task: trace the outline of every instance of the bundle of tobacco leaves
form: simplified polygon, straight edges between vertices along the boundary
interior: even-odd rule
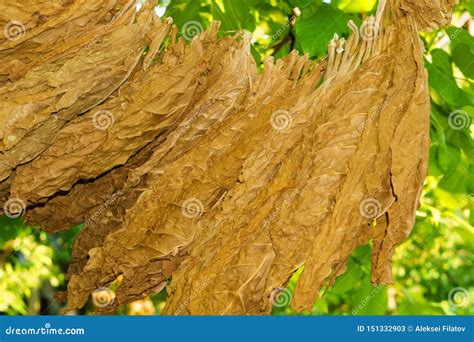
[[[52,233],[83,224],[83,229],[75,242],[68,274],[67,311],[83,307],[92,293],[114,287],[112,299],[97,309],[104,312],[167,288],[166,314],[268,314],[276,297],[295,272],[303,268],[292,303],[295,310],[310,310],[321,289],[331,286],[337,276],[345,271],[347,259],[356,248],[372,240],[372,283],[383,284],[392,282],[391,261],[395,246],[404,240],[412,229],[427,166],[430,107],[426,71],[423,66],[423,47],[417,32],[448,23],[454,1],[393,0],[381,1],[376,16],[366,19],[360,27],[349,21],[352,33],[348,39],[333,37],[325,60],[313,61],[294,52],[282,60],[265,59],[263,72],[259,74],[250,51],[250,34],[218,39],[218,23],[186,44],[170,20],[161,21],[154,13],[152,0],[136,12],[136,1],[67,1],[54,5],[42,0],[29,1],[29,6],[19,6],[8,0],[0,6],[0,24],[21,28],[0,41],[0,202],[7,216],[24,216],[27,222]]]

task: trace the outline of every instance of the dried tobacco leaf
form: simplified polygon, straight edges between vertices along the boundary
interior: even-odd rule
[[[3,105],[0,112],[0,181],[5,179],[17,166],[30,161],[47,148],[54,140],[59,130],[75,117],[96,106],[113,93],[129,76],[141,58],[148,41],[148,35],[153,27],[153,7],[146,6],[138,15],[137,22],[122,26],[99,37],[93,37],[91,48],[82,49],[71,55],[67,55],[52,62],[48,62],[34,67],[21,79],[12,84],[0,88],[0,95]]]
[[[176,29],[156,18],[146,5],[137,24],[121,21],[99,39],[89,36],[49,59],[37,64],[33,59],[24,63],[33,65],[20,81],[0,89],[5,106],[24,105],[27,89],[33,89],[35,108],[21,117],[21,124],[3,128],[0,160],[6,166],[1,174],[0,196],[10,193],[30,203],[27,219],[53,233],[85,221],[85,227],[75,243],[70,268],[66,310],[81,308],[96,289],[118,282],[114,301],[103,312],[161,290],[171,278],[165,314],[269,314],[276,293],[304,265],[292,302],[295,310],[310,310],[321,288],[332,285],[336,276],[344,272],[347,259],[358,246],[372,240],[373,283],[391,283],[391,260],[395,245],[404,240],[412,228],[426,169],[429,143],[429,96],[418,31],[446,23],[453,1],[394,0],[381,1],[376,16],[368,18],[360,28],[348,23],[353,32],[348,41],[334,37],[329,46],[328,59],[319,63],[293,53],[280,61],[265,60],[263,74],[257,74],[248,35],[217,40],[218,24],[188,44],[176,39]],[[133,41],[131,59],[121,50],[123,65],[119,72],[108,54],[112,38]],[[69,61],[92,77],[88,84],[73,85],[64,81],[77,73],[63,71]],[[58,82],[58,89],[47,92],[40,70]],[[59,112],[64,119],[60,125],[48,127],[51,113]],[[74,47],[92,41],[93,54],[84,54]],[[97,127],[97,114],[110,114],[107,127]],[[58,106],[65,88],[74,100]],[[42,145],[26,152],[22,148],[41,138]],[[164,51],[156,54],[165,39],[169,39]],[[0,110],[0,119],[5,121],[10,113]],[[151,46],[146,57],[141,52],[144,46]],[[91,62],[105,66],[97,72]],[[13,133],[19,142],[8,139]]]
[[[0,27],[4,27],[4,36],[0,36],[0,84],[8,79],[15,80],[21,77],[33,66],[46,61],[53,56],[57,58],[59,53],[66,51],[70,47],[76,45],[82,41],[89,41],[90,37],[101,35],[112,26],[113,22],[120,21],[125,17],[129,17],[134,13],[136,1],[127,0],[128,4],[123,0],[102,0],[91,2],[86,0],[64,1],[52,5],[50,1],[38,0],[29,1],[27,6],[16,1],[5,0],[0,5]],[[122,15],[124,11],[128,12],[127,16]],[[68,32],[66,41],[64,32]]]
[[[53,144],[32,162],[18,168],[16,176],[13,181],[12,192],[17,197],[35,201],[53,195],[58,189],[67,190],[78,180],[95,178],[116,166],[124,164],[130,157],[160,135],[174,127],[178,122],[183,120],[183,114],[190,109],[199,96],[196,92],[200,82],[204,82],[208,68],[213,67],[221,56],[216,56],[207,62],[201,55],[209,49],[216,49],[228,43],[208,43],[204,50],[200,40],[188,46],[186,52],[179,52],[185,47],[182,43],[177,46],[178,52],[169,51],[163,58],[162,64],[156,65],[147,73],[121,89],[119,95],[72,121],[60,131]],[[157,36],[163,39],[170,25],[163,25]],[[183,57],[176,61],[176,53]],[[214,78],[216,74],[210,73],[209,77]],[[56,178],[51,178],[51,174],[57,174]]]

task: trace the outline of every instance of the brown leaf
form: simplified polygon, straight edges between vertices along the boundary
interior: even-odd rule
[[[170,282],[165,314],[268,314],[290,277],[304,266],[291,303],[296,311],[310,310],[322,289],[329,287],[346,268],[347,259],[356,248],[372,240],[372,282],[379,284],[392,282],[391,261],[395,246],[406,238],[412,229],[426,170],[429,141],[429,95],[418,30],[445,24],[454,1],[391,0],[381,1],[376,16],[367,18],[360,28],[349,22],[353,34],[346,41],[335,36],[329,45],[328,57],[318,63],[294,52],[282,60],[265,59],[263,72],[259,75],[250,52],[250,34],[217,39],[218,23],[186,45],[169,21],[163,23],[151,13],[152,5],[145,6],[136,23],[124,19],[133,17],[127,3],[116,21],[107,19],[115,2],[78,13],[71,25],[81,17],[94,33],[80,38],[79,28],[71,30],[75,40],[47,54],[35,45],[32,33],[0,50],[0,62],[8,49],[16,57],[23,49],[28,53],[9,62],[17,70],[27,70],[20,80],[0,86],[0,95],[4,104],[0,110],[0,199],[8,194],[28,202],[27,219],[52,233],[86,222],[74,245],[70,268],[66,311],[81,308],[98,288],[118,285],[108,306],[97,308],[102,313],[159,291]],[[69,2],[62,10],[51,9],[51,26],[25,20],[39,36],[49,36],[48,44],[54,44],[72,6]],[[96,37],[99,23],[111,23],[102,35]],[[7,121],[16,113],[18,117],[14,122]],[[89,45],[87,53],[78,47]],[[101,12],[95,23],[91,18]]]

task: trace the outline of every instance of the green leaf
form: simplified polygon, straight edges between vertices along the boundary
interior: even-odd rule
[[[213,0],[211,8],[211,14],[214,20],[218,20],[221,21],[221,31],[232,31],[244,29],[248,31],[253,32],[256,26],[255,15],[255,11],[252,0],[241,0],[237,1],[233,0],[221,0],[219,1]]]
[[[458,67],[466,77],[473,79],[474,77],[474,39],[465,29],[459,28],[449,27],[447,31],[451,40],[451,52],[453,61]]]
[[[449,78],[454,80],[452,67],[451,65],[452,61],[451,60],[451,56],[445,51],[441,49],[434,49],[431,54],[432,58],[433,65],[435,66]]]
[[[318,9],[315,14],[302,20],[297,22],[295,26],[295,33],[297,46],[301,48],[306,53],[313,57],[318,57],[323,55],[326,53],[329,42],[333,37],[335,32],[341,35],[345,35],[349,33],[349,29],[347,26],[347,22],[352,18],[340,10],[335,8],[330,5],[323,3]]]
[[[23,231],[24,227],[21,218],[17,218],[13,219],[9,218],[5,215],[0,216],[0,249],[2,249],[5,242],[11,240],[17,236],[23,236],[29,232]]]
[[[454,46],[452,51],[453,61],[463,73],[466,77],[474,79],[474,54],[469,46],[465,44],[461,43]]]
[[[373,11],[377,2],[376,0],[341,0],[337,2],[337,7],[347,13],[363,13]]]
[[[448,145],[444,147],[440,147],[438,150],[438,162],[441,169],[445,172],[449,172],[453,170],[460,162],[461,157],[459,149],[450,145]]]
[[[303,10],[316,2],[317,4],[321,3],[321,0],[313,1],[315,0],[289,0],[290,4],[294,7],[298,7],[301,10]]]
[[[446,137],[444,132],[446,128],[446,118],[438,111],[437,107],[433,106],[430,116],[430,122],[432,126],[431,132],[432,138],[432,144],[434,143],[444,147],[446,146]]]
[[[428,71],[429,77],[429,85],[432,92],[432,97],[438,104],[443,105],[447,104],[455,108],[458,108],[468,104],[472,103],[473,99],[460,89],[455,82],[452,70],[450,56],[443,50],[438,49],[433,51],[432,58],[432,63],[426,60],[425,61],[425,65]]]
[[[353,313],[359,315],[382,315],[386,313],[387,307],[388,296],[387,295],[387,288],[385,285],[375,286],[375,287],[371,285],[368,273],[361,283],[362,285],[359,289],[354,296],[352,310]]]
[[[166,11],[165,16],[173,18],[173,22],[180,28],[187,22],[192,21],[198,21],[201,25],[205,24],[199,14],[201,10],[201,5],[200,1],[194,0],[196,1],[178,0],[172,0],[168,6]]]
[[[462,28],[452,27],[448,27],[446,30],[450,38],[451,42],[451,43],[456,45],[462,43],[467,44],[471,49],[471,53],[474,48],[473,44],[474,42],[474,37],[471,36],[466,30]]]
[[[472,15],[474,12],[474,0],[465,0],[467,1],[463,1],[462,4]]]

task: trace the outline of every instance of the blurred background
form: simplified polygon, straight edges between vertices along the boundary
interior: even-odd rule
[[[421,206],[417,213],[417,222],[409,238],[398,249],[393,261],[394,284],[375,287],[370,284],[370,244],[360,247],[349,260],[347,272],[338,278],[334,286],[321,295],[310,314],[351,315],[468,315],[474,314],[474,105],[474,20],[474,0],[462,1],[456,9],[451,26],[420,35],[426,47],[425,64],[429,72],[429,82],[432,102],[429,176],[426,181]],[[341,37],[349,34],[346,24],[351,19],[359,25],[364,18],[374,14],[377,4],[375,0],[159,0],[155,11],[162,17],[172,16],[182,37],[187,40],[206,29],[214,19],[221,21],[221,35],[232,35],[245,29],[253,34],[252,52],[260,69],[262,59],[270,55],[281,59],[294,49],[317,60],[326,54],[328,43],[336,31]],[[65,290],[66,282],[64,277],[70,258],[71,246],[82,226],[75,227],[59,234],[49,235],[33,227],[25,226],[20,219],[10,219],[4,216],[0,220],[0,314],[19,315],[60,314],[63,305],[52,298],[55,292]],[[166,289],[156,295],[117,309],[116,314],[140,315],[159,314],[166,298]],[[288,304],[298,277],[298,272],[275,301],[273,315],[294,315]],[[94,308],[92,302],[77,314],[93,314]]]

